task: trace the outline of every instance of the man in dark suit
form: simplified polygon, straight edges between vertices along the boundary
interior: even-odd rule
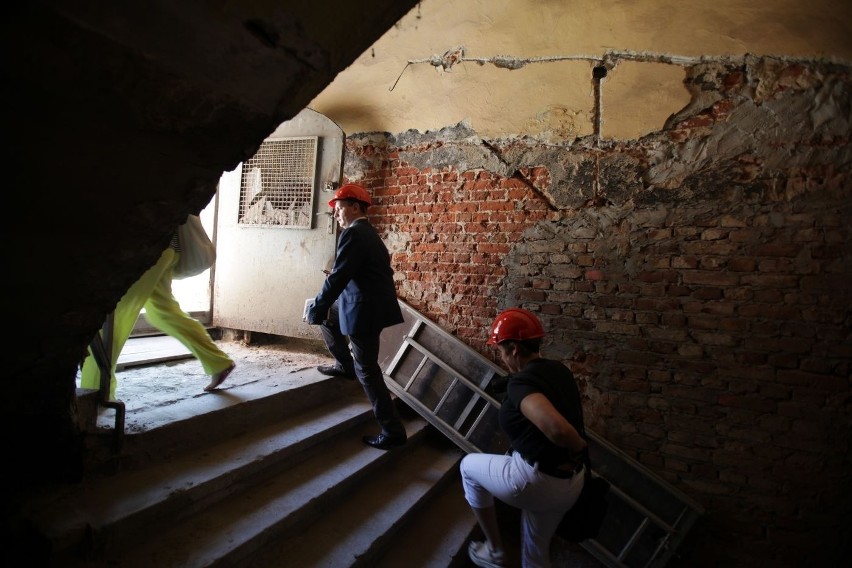
[[[366,212],[371,203],[370,194],[358,184],[345,184],[338,189],[329,203],[342,230],[338,238],[334,264],[323,285],[322,289],[306,310],[306,322],[313,325],[322,324],[325,341],[339,367],[319,369],[326,375],[347,375],[350,360],[355,373],[372,405],[374,415],[381,427],[381,432],[375,436],[364,436],[363,441],[370,446],[384,450],[403,445],[407,440],[406,432],[397,412],[378,362],[381,332],[384,328],[404,322],[396,295],[389,252],[376,231],[366,218]],[[334,324],[334,313],[328,316],[334,306],[338,322]],[[348,345],[343,336],[348,337]]]

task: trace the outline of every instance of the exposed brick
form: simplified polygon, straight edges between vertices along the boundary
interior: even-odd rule
[[[657,283],[666,281],[666,277],[663,271],[650,271],[648,272],[644,272],[638,273],[635,277],[636,280],[640,282],[653,283]]]
[[[811,227],[812,228],[803,229],[796,231],[792,236],[791,240],[794,242],[822,242],[823,235],[821,230]]]
[[[759,393],[764,397],[781,401],[788,400],[792,398],[790,389],[785,386],[773,384],[762,384]]]
[[[758,269],[762,272],[771,272],[788,273],[794,271],[794,265],[791,259],[784,258],[780,259],[765,259],[758,262]]]
[[[810,351],[811,347],[809,342],[793,338],[751,337],[743,339],[743,347],[752,350],[762,350],[768,352],[777,352],[779,351],[791,353],[805,354]]]
[[[647,264],[653,268],[659,270],[663,270],[669,268],[671,263],[669,256],[649,256],[646,260]]]
[[[690,226],[681,226],[674,229],[674,236],[680,239],[684,239],[695,238],[700,234],[700,230],[698,228]]]
[[[777,378],[779,382],[784,384],[803,385],[829,392],[841,392],[848,391],[849,387],[849,379],[845,377],[839,377],[830,375],[807,372],[803,370],[787,369],[782,369],[777,371]]]
[[[666,299],[642,298],[638,298],[635,305],[637,310],[662,312],[675,311],[678,309],[678,303],[676,300]]]
[[[668,296],[675,297],[683,296],[687,296],[691,294],[691,289],[685,286],[671,285],[668,286],[666,291]]]
[[[637,286],[630,286],[618,285],[618,293],[628,295],[634,296],[638,294],[643,296],[658,297],[662,297],[668,295],[666,292],[666,285],[663,282],[651,284],[641,284]]]
[[[725,431],[725,435],[730,439],[734,440],[757,443],[769,443],[772,439],[772,435],[768,432],[753,428],[730,428]]]
[[[567,265],[549,265],[545,271],[546,275],[554,278],[573,279],[577,279],[583,277],[583,269],[575,266]]]
[[[769,274],[753,274],[742,275],[741,279],[742,283],[748,285],[766,287],[791,288],[795,288],[799,277],[795,275]]]
[[[737,307],[735,304],[724,301],[707,301],[705,302],[687,302],[683,304],[684,312],[687,313],[704,313],[722,315],[733,315]]]
[[[736,257],[728,259],[727,268],[732,271],[739,272],[751,272],[755,270],[757,263],[755,259],[750,257]]]
[[[603,235],[594,216],[611,214],[612,210],[554,211],[517,177],[509,179],[477,168],[462,172],[452,168],[413,168],[395,159],[368,173],[373,188],[391,180],[406,185],[375,193],[383,200],[376,210],[388,231],[406,234],[405,255],[394,255],[401,295],[486,354],[481,330],[506,298],[530,307],[546,318],[551,342],[547,351],[571,363],[585,394],[595,401],[593,414],[610,441],[680,488],[700,496],[720,546],[708,548],[718,568],[755,563],[729,543],[760,550],[770,564],[781,566],[769,536],[817,512],[794,464],[838,471],[841,463],[818,438],[825,416],[841,424],[838,412],[848,391],[852,344],[848,330],[851,226],[837,208],[837,195],[848,201],[848,175],[808,167],[767,171],[758,157],[744,154],[730,164],[737,183],[708,179],[720,171],[696,172],[683,188],[667,188],[671,201],[637,204]],[[521,168],[540,187],[551,187],[553,171],[544,166]],[[733,112],[741,93],[709,111],[707,125]],[[724,79],[736,90],[743,80],[740,70],[702,82],[706,90]],[[710,200],[695,192],[691,204],[678,200],[685,191],[701,190],[713,186],[720,200]],[[518,142],[518,150],[534,156],[537,146]],[[615,144],[605,150],[616,160],[624,149]],[[820,151],[839,148],[837,140],[824,140]],[[683,565],[702,568],[700,554]],[[791,78],[787,89],[808,89]],[[680,130],[684,142],[699,133]],[[426,145],[422,153],[434,152],[437,145]],[[812,144],[798,138],[790,144]]]
[[[545,292],[538,290],[518,290],[518,299],[522,301],[541,302],[546,300]]]
[[[746,227],[749,223],[744,219],[740,218],[729,215],[723,215],[721,218],[719,223],[721,227],[731,228],[736,227]]]
[[[698,342],[703,345],[730,346],[738,344],[738,339],[728,334],[716,333],[709,333],[695,332],[690,335]]]
[[[638,326],[621,323],[611,322],[602,322],[597,323],[595,326],[596,331],[603,333],[609,333],[629,335],[639,335],[639,330]]]
[[[631,308],[633,304],[633,300],[629,297],[615,296],[599,296],[592,301],[592,304],[598,307],[605,308],[619,308],[626,309]],[[610,316],[615,320],[620,321],[628,321],[632,320],[632,311],[630,320],[626,319],[623,317],[615,317],[614,314]]]
[[[691,447],[670,443],[666,443],[659,448],[663,455],[675,457],[690,461],[707,461],[709,453],[707,450],[695,447]]]
[[[691,328],[702,329],[717,329],[718,325],[718,318],[713,316],[701,315],[692,315],[688,318],[687,323]]]
[[[720,405],[747,409],[759,412],[775,412],[777,408],[776,401],[767,400],[759,396],[721,395],[717,401]]]
[[[705,270],[719,270],[727,266],[727,258],[721,257],[711,256],[701,257],[699,264],[700,269]]]
[[[548,253],[548,255],[554,253],[563,251],[563,245],[558,241],[537,241],[528,243],[526,248],[530,253],[541,252]]]
[[[691,295],[697,300],[712,300],[719,299],[723,297],[723,293],[722,289],[713,287],[701,287],[694,290]]]
[[[755,246],[753,252],[755,256],[762,257],[793,257],[797,256],[801,249],[801,246],[797,244],[774,242],[776,243],[766,243]]]
[[[562,312],[561,306],[558,304],[544,304],[540,306],[540,312],[543,314],[556,315]]]
[[[738,248],[737,244],[726,241],[692,241],[688,242],[684,242],[682,246],[682,250],[685,254],[702,256],[709,255],[732,256],[737,252]]]
[[[703,240],[718,240],[726,238],[728,234],[728,231],[723,229],[708,229],[701,232],[700,238]]]
[[[691,284],[717,286],[734,286],[738,284],[741,277],[735,274],[720,272],[692,271],[683,273],[682,278],[684,284]],[[742,276],[743,279],[748,276]]]
[[[719,329],[725,331],[736,331],[747,332],[750,326],[748,321],[743,319],[725,318],[721,318],[719,322]]]
[[[697,358],[702,357],[704,353],[703,349],[700,345],[694,344],[681,344],[678,349],[678,354],[682,357],[688,357]]]
[[[694,269],[698,268],[699,260],[697,257],[675,257],[671,259],[671,267],[679,269]]]
[[[806,372],[822,374],[831,374],[831,365],[825,359],[805,358],[800,359],[796,358],[791,358],[793,363],[798,363],[802,371]],[[780,366],[784,366],[788,368],[794,368],[794,365],[778,365]]]

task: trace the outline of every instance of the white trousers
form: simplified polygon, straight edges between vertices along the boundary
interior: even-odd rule
[[[468,454],[462,459],[460,467],[465,497],[471,507],[479,509],[493,506],[495,498],[521,510],[521,555],[523,568],[550,568],[550,543],[563,514],[574,504],[582,489],[584,480],[584,470],[569,479],[561,479],[544,474],[524,461],[520,454],[513,452],[511,456],[479,453]]]

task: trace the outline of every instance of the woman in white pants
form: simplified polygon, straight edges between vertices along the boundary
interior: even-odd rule
[[[504,363],[511,372],[499,413],[499,422],[513,446],[510,455],[471,453],[464,457],[460,466],[465,496],[485,536],[485,541],[471,543],[468,552],[472,562],[478,566],[492,568],[505,566],[506,556],[498,525],[494,502],[495,498],[521,510],[521,559],[523,568],[550,568],[550,543],[561,518],[577,499],[583,487],[583,455],[587,448],[579,392],[571,371],[560,362],[543,358],[539,354],[541,341],[545,334],[541,323],[533,313],[519,308],[510,308],[500,313],[494,321],[487,344],[496,346]]]

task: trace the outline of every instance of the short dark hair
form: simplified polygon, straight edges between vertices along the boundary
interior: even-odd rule
[[[500,343],[500,345],[505,345],[511,343],[516,344],[523,354],[539,353],[542,341],[542,338],[534,338],[536,339],[518,340],[507,340]]]
[[[362,201],[356,199],[350,198],[348,199],[343,200],[347,202],[349,202],[347,203],[358,205],[360,209],[365,214],[369,205]]]

